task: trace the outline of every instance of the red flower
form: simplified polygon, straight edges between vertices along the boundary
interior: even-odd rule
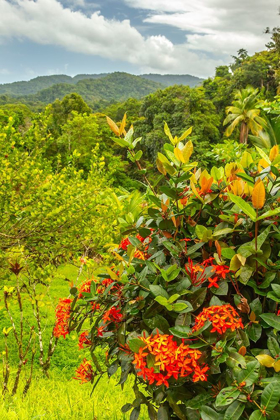
[[[200,330],[204,326],[206,321],[209,320],[212,324],[212,328],[211,332],[218,332],[218,334],[222,334],[226,332],[227,328],[233,331],[239,328],[244,328],[242,321],[238,314],[230,304],[226,304],[221,306],[213,306],[206,308],[204,308],[202,312],[197,316],[195,320],[195,324],[192,330],[194,332]]]
[[[91,340],[89,338],[89,334],[87,330],[86,332],[84,332],[80,335],[79,340],[79,341],[78,345],[80,349],[83,349],[85,345],[86,346],[88,347],[91,346],[93,344]]]
[[[76,371],[76,377],[72,378],[80,381],[82,383],[90,382],[92,380],[93,376],[93,369],[91,363],[85,358],[79,367]]]
[[[188,264],[185,265],[185,267],[186,271],[190,278],[191,282],[194,286],[198,286],[202,284],[206,279],[205,274],[205,267],[199,264],[194,264],[193,262],[189,257],[188,260]]]
[[[53,335],[58,338],[63,335],[64,339],[68,333],[69,335],[69,323],[71,308],[72,299],[68,299],[64,298],[66,299],[59,299],[59,302],[56,308],[56,315],[55,313],[56,321],[55,326],[53,331]]]
[[[121,322],[123,316],[122,315],[120,309],[116,308],[117,307],[113,307],[104,313],[104,314],[102,318],[104,323],[116,322],[115,323]]]
[[[199,380],[206,381],[207,379],[205,372],[210,369],[207,365],[203,367],[199,366],[198,361],[202,354],[199,350],[191,349],[183,342],[178,346],[177,342],[172,339],[175,338],[171,335],[166,335],[158,334],[154,336],[144,337],[138,337],[144,342],[144,346],[139,349],[138,353],[134,353],[134,359],[133,363],[137,371],[137,375],[141,377],[150,384],[156,383],[157,386],[164,385],[169,388],[169,384],[168,380],[172,377],[177,380],[179,376],[184,377],[194,374],[192,380],[196,382]],[[147,356],[154,362],[152,367],[148,367]]]
[[[102,327],[98,327],[97,330],[97,336],[102,337],[103,335],[104,329],[105,331],[105,326],[100,326]]]

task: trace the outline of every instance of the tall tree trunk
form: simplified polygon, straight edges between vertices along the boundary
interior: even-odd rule
[[[248,135],[249,131],[247,124],[244,122],[242,122],[240,130],[240,143],[245,144],[247,144]]]

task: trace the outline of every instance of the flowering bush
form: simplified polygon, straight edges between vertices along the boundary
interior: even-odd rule
[[[71,289],[71,317],[66,310],[57,310],[57,330],[65,336],[65,321],[68,331],[74,329],[81,334],[79,346],[88,348],[93,362],[84,359],[76,374],[76,378],[96,384],[103,374],[113,375],[121,367],[119,385],[123,385],[130,375],[134,378],[135,401],[123,405],[122,412],[131,411],[130,419],[137,420],[142,405],[146,405],[150,419],[212,420],[223,419],[280,419],[280,350],[279,341],[280,321],[278,307],[280,300],[280,285],[278,256],[280,251],[278,222],[280,189],[279,163],[280,159],[277,145],[268,154],[261,149],[256,150],[261,158],[257,161],[245,150],[240,160],[221,167],[213,167],[210,173],[197,168],[195,162],[189,162],[194,149],[191,140],[184,142],[191,133],[191,128],[180,137],[174,139],[166,125],[165,130],[170,142],[164,145],[164,153],[158,153],[157,166],[163,178],[156,189],[148,183],[147,193],[143,197],[142,213],[138,219],[131,217],[122,222],[123,240],[112,252],[115,257],[115,266],[108,267],[82,285]],[[130,157],[146,176],[139,162],[141,151],[134,151],[139,139],[133,140],[133,128],[125,133],[125,118],[120,127],[109,119],[109,124],[117,137],[116,142],[127,149]],[[94,353],[97,348],[103,349],[104,361],[98,360]]]

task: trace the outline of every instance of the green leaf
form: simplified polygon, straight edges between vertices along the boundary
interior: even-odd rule
[[[168,304],[168,300],[167,298],[160,295],[161,296],[157,296],[155,299],[155,301],[159,303],[161,305],[166,306]]]
[[[276,293],[277,297],[279,297],[280,299],[280,285],[276,284],[271,284],[271,286],[274,292]]]
[[[135,407],[132,411],[130,416],[130,420],[138,420],[140,414],[141,406],[137,407]]]
[[[240,365],[241,367],[245,369],[246,367],[246,363],[244,357],[239,354],[240,353],[235,352],[231,351],[233,352],[230,352],[226,361],[227,365],[231,367],[236,367],[236,365]]]
[[[207,292],[207,288],[202,288],[198,289],[194,292],[188,295],[188,297],[187,297],[189,301],[193,307],[194,311],[198,309],[203,303],[206,297]]]
[[[245,404],[243,404],[238,401],[234,401],[227,409],[225,413],[224,420],[238,420],[241,416],[245,408]]]
[[[268,339],[267,344],[268,348],[270,352],[274,358],[279,357],[280,351],[279,343],[278,342],[275,338],[270,336]]]
[[[229,196],[232,202],[236,204],[246,215],[250,217],[251,220],[255,222],[256,220],[256,213],[254,209],[245,201],[240,197],[234,195],[230,193],[228,193]]]
[[[258,380],[259,374],[260,365],[258,361],[257,360],[248,363],[246,369],[243,370],[238,373],[237,378],[238,383],[244,382],[245,381],[247,386],[249,386],[256,382]]]
[[[263,150],[257,146],[255,146],[258,152],[263,159],[270,165],[271,165],[271,162],[269,158]]]
[[[240,394],[240,391],[234,387],[227,387],[223,389],[222,389],[216,398],[216,406],[219,407],[225,406],[230,404],[237,399]]]
[[[280,207],[277,208],[266,212],[260,216],[259,216],[257,220],[261,220],[266,218],[269,217],[276,215],[280,213]]]
[[[165,289],[161,286],[157,285],[150,285],[149,287],[154,296],[162,296],[166,298],[167,299],[169,299],[169,296]]]
[[[169,415],[168,410],[166,406],[162,405],[161,407],[160,405],[157,416],[157,420],[169,420]]]
[[[234,257],[235,253],[235,251],[231,248],[222,248],[222,249],[221,253],[224,258],[228,259],[232,259]]]
[[[200,394],[193,398],[189,400],[184,401],[185,406],[188,408],[194,409],[198,409],[202,407],[205,404],[209,402],[213,397],[210,395],[212,394],[204,393],[202,394]]]
[[[262,332],[262,327],[258,324],[254,324],[254,323],[250,325],[249,326],[247,329],[247,333],[249,337],[252,341],[256,342],[260,339]]]
[[[280,383],[275,382],[266,386],[263,391],[261,397],[261,402],[262,406],[265,406],[267,411],[270,411],[277,405],[280,398]]]
[[[162,316],[158,314],[150,318],[145,318],[143,319],[145,323],[149,328],[153,330],[157,328],[161,331],[165,333],[168,333],[170,327],[168,321]]]
[[[223,228],[225,229],[221,229],[217,231],[214,231],[213,236],[220,236],[225,235],[229,233],[231,233],[235,230],[231,228]]]
[[[184,303],[175,303],[173,306],[173,310],[176,312],[180,312],[184,310],[188,307],[188,305]]]
[[[135,353],[138,353],[141,347],[142,348],[146,346],[145,342],[137,338],[136,338],[128,341],[128,345],[130,349],[131,350]]]
[[[211,408],[207,406],[202,406],[200,413],[202,420],[218,420],[221,418],[219,414],[214,410]]]
[[[270,313],[263,313],[265,314],[261,314],[260,316],[268,325],[272,327],[278,331],[280,331],[280,317],[277,316],[277,315]]]
[[[250,420],[264,420],[268,417],[263,416],[262,412],[259,410],[255,410],[251,415],[249,419]]]
[[[173,335],[179,338],[188,338],[190,335],[192,331],[192,330],[190,327],[177,325],[176,327],[173,327],[168,330],[171,332],[172,336]]]
[[[201,243],[196,243],[196,244],[188,248],[187,252],[187,256],[189,256],[196,252],[199,249],[206,243],[202,242],[199,242]]]

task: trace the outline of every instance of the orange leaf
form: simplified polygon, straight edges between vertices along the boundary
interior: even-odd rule
[[[204,176],[201,180],[201,192],[204,194],[208,192],[213,182],[213,177],[211,177],[208,179]]]
[[[276,145],[275,146],[274,145],[270,151],[269,158],[271,161],[272,163],[278,155],[279,153],[279,147],[280,146]]]
[[[254,208],[256,209],[260,209],[264,206],[265,202],[265,188],[263,183],[262,180],[259,179],[257,183],[255,185],[253,189],[252,196],[252,203]]]
[[[121,123],[119,131],[119,132],[121,136],[124,132],[125,135],[126,118],[127,117],[126,112],[123,117],[123,119]]]
[[[119,137],[120,135],[120,131],[118,127],[114,121],[110,118],[107,116],[106,115],[107,122],[110,128],[114,133],[115,134]]]
[[[215,244],[215,246],[219,257],[221,260],[221,247],[218,241],[216,239]]]
[[[245,356],[247,351],[245,346],[243,346],[239,349],[238,353],[242,356]]]

